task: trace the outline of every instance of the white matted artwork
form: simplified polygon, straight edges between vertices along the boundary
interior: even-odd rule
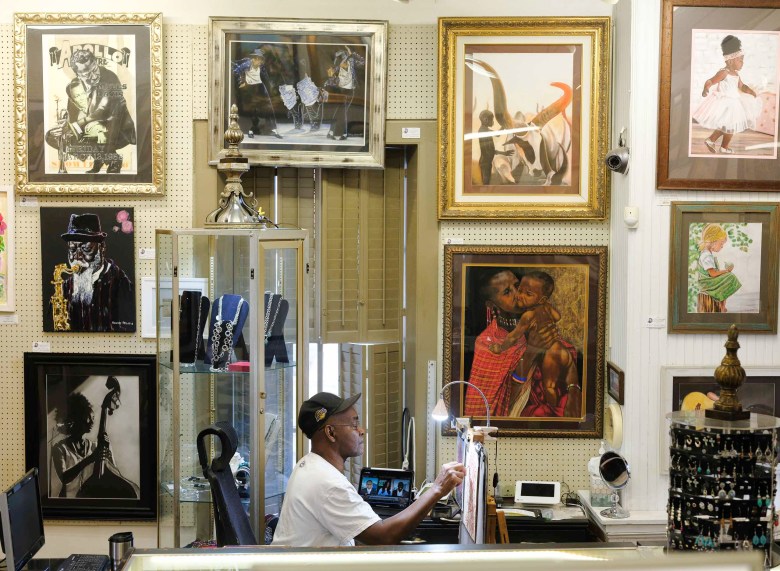
[[[157,334],[156,281],[154,277],[142,277],[142,301],[141,324],[142,330],[140,335],[144,338],[156,338]],[[204,296],[208,296],[208,282],[207,278],[179,278],[179,291],[180,295],[184,291],[199,291]],[[172,281],[169,279],[162,281],[163,285],[164,297],[170,299],[171,295]],[[170,335],[170,330],[162,332],[167,335]]]
[[[706,410],[712,408],[718,397],[719,388],[714,378],[715,366],[670,366],[661,368],[660,399],[660,409],[661,413],[659,437],[659,471],[663,474],[669,474],[669,450],[670,446],[669,425],[665,417],[667,413],[680,410],[699,411],[703,417]],[[744,367],[746,380],[736,393],[744,409],[752,412],[774,416],[780,415],[780,367]]]

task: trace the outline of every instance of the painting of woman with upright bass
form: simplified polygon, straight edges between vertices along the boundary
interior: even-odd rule
[[[154,516],[156,497],[154,491],[156,476],[154,356],[140,355],[29,354],[25,354],[27,450],[27,465],[38,467],[41,475],[41,498],[44,517],[77,518],[124,518],[143,519]],[[132,364],[133,358],[141,364]]]
[[[106,425],[108,415],[113,415],[120,407],[121,386],[116,376],[108,376],[106,382],[107,392],[101,405],[99,426],[96,439],[91,440],[85,436],[93,431],[95,418],[92,404],[82,392],[70,392],[64,406],[59,406],[56,412],[57,430],[66,436],[52,446],[51,460],[54,471],[59,482],[59,491],[56,497],[117,498],[139,498],[139,489],[137,484],[124,476],[117,466]],[[122,429],[123,444],[126,449],[137,448],[138,426],[128,434]],[[128,471],[137,472],[137,466],[128,465]],[[123,427],[115,424],[115,433]]]

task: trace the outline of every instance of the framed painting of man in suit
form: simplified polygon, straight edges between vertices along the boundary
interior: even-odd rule
[[[133,208],[96,208],[42,207],[40,211],[41,229],[41,265],[42,277],[43,327],[46,332],[115,333],[130,333],[136,331],[135,300],[134,235]]]
[[[457,385],[449,392],[452,415],[472,417],[479,425],[487,415],[485,402],[475,387],[486,396],[492,426],[497,426],[502,436],[521,436],[600,437],[602,428],[607,254],[605,247],[523,246],[459,246],[445,245],[444,368],[443,384],[462,379],[474,386]]]
[[[14,50],[15,179],[19,194],[163,194],[163,165],[162,14],[92,14],[16,13],[15,17]]]

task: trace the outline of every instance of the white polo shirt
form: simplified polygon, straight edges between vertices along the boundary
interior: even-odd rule
[[[299,547],[338,546],[355,546],[354,537],[381,519],[363,499],[343,474],[318,454],[311,452],[300,460],[294,469],[288,483],[284,501],[272,544]]]

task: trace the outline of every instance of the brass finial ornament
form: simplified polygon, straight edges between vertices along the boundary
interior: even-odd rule
[[[225,187],[219,198],[219,207],[210,213],[207,217],[205,223],[206,227],[240,227],[265,228],[269,225],[276,226],[272,221],[265,216],[261,208],[255,209],[256,202],[251,193],[247,193],[243,188],[241,178],[250,168],[247,158],[242,156],[238,146],[245,136],[238,124],[238,113],[237,106],[233,104],[230,110],[230,120],[228,128],[224,134],[224,141],[227,147],[227,151],[224,157],[220,159],[217,168],[221,172],[227,177]]]
[[[737,395],[737,390],[744,382],[746,375],[737,356],[737,351],[740,346],[737,340],[739,332],[735,324],[731,324],[728,331],[728,339],[725,344],[726,354],[722,360],[721,364],[715,371],[715,379],[720,388],[720,396],[713,408],[705,411],[705,417],[721,420],[745,420],[750,418],[750,412],[743,409]]]

